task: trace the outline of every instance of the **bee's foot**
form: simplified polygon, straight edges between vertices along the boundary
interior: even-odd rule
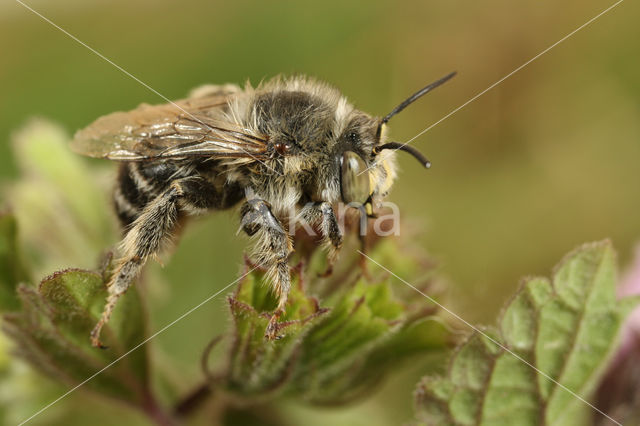
[[[91,345],[94,347],[101,349],[108,349],[108,346],[105,345],[97,338],[92,337],[91,340]]]
[[[279,321],[278,321],[283,312],[281,309],[277,309],[272,315],[266,328],[265,333],[265,338],[268,340],[280,340],[283,336],[278,334],[280,329],[280,325]]]
[[[92,331],[90,335],[91,343],[92,346],[98,348],[102,349],[106,349],[109,347],[101,343],[100,338],[99,338],[102,326],[102,323],[98,323],[94,329]]]

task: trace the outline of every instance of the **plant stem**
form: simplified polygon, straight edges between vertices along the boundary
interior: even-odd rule
[[[153,422],[159,426],[174,426],[177,424],[176,420],[159,405],[155,399],[151,394],[147,394],[144,405],[141,407],[144,412]]]
[[[189,393],[174,406],[173,412],[175,416],[180,418],[187,417],[202,405],[212,393],[212,389],[209,383],[204,383]]]

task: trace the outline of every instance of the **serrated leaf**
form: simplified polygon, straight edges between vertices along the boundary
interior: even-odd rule
[[[393,294],[389,279],[371,282],[348,272],[359,270],[357,255],[341,262],[338,267],[343,271],[323,281],[312,269],[304,274],[298,271],[294,276],[284,321],[290,323],[283,331],[284,337],[276,341],[265,341],[264,331],[277,301],[263,279],[264,273],[258,270],[251,273],[237,288],[229,302],[234,321],[233,339],[229,359],[229,366],[223,374],[226,388],[245,397],[267,397],[276,395],[286,395],[321,404],[344,402],[372,390],[385,373],[412,355],[443,350],[451,341],[451,333],[445,323],[434,316],[432,311],[414,312],[407,303]],[[322,304],[310,296],[319,290],[325,293]],[[330,280],[343,280],[334,283]]]
[[[277,300],[264,281],[264,272],[258,269],[250,274],[237,286],[234,296],[229,298],[229,304],[234,321],[235,331],[233,337],[232,350],[226,379],[228,388],[245,396],[258,395],[264,397],[265,393],[278,391],[291,373],[291,362],[301,343],[301,339],[316,320],[324,314],[326,310],[321,310],[315,300],[304,295],[300,287],[299,277],[294,278],[289,296],[289,307],[282,321],[289,324],[281,330],[283,337],[276,341],[267,341],[263,335],[269,321],[269,313],[275,309]]]
[[[582,402],[563,387],[586,399],[614,347],[620,326],[630,309],[628,302],[618,303],[615,299],[616,272],[615,255],[609,241],[585,245],[568,255],[556,268],[551,282],[542,278],[528,279],[505,309],[498,324],[498,332],[490,334],[491,339],[477,332],[452,356],[448,376],[440,378],[424,378],[416,390],[416,409],[418,422],[431,424],[473,425],[477,424],[500,425],[573,424],[583,418]],[[537,368],[553,380],[538,373]]]
[[[101,275],[93,272],[73,269],[59,272],[44,279],[37,289],[26,285],[19,286],[18,294],[23,306],[20,311],[4,315],[4,329],[16,344],[18,354],[28,361],[37,369],[72,386],[81,383],[120,357],[144,339],[144,320],[137,292],[133,290],[123,296],[103,334],[110,347],[104,351],[90,346],[89,333],[99,317],[106,295],[106,287]],[[148,371],[146,348],[141,347],[90,380],[82,387],[98,393],[129,402],[143,403],[148,396]]]

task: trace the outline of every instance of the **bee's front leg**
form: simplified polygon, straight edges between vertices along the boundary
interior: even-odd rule
[[[312,225],[318,225],[322,234],[323,243],[328,246],[329,251],[328,258],[328,266],[326,271],[321,275],[328,275],[332,272],[332,268],[343,242],[343,234],[338,223],[335,213],[330,203],[326,202],[317,202],[305,205],[300,211],[299,216],[308,223]]]
[[[273,314],[265,333],[265,337],[272,340],[278,338],[278,319],[284,311],[290,287],[290,273],[288,263],[289,256],[293,250],[291,240],[280,222],[272,213],[268,203],[259,199],[250,199],[241,207],[242,223],[242,229],[250,236],[257,235],[258,241],[255,250],[255,256],[258,264],[266,266],[268,278],[273,285],[279,299],[277,310]]]

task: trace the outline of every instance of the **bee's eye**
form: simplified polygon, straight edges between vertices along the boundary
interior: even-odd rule
[[[359,136],[357,132],[353,131],[348,134],[348,138],[351,142],[355,143],[359,142]]]
[[[288,152],[291,148],[291,144],[287,143],[276,143],[274,146],[274,150],[280,154],[280,155],[284,155],[288,153]]]
[[[370,196],[370,189],[369,174],[367,170],[367,165],[361,157],[352,151],[345,151],[340,159],[341,177],[340,183],[341,187],[341,194],[343,202],[348,203],[354,202],[364,204]]]

